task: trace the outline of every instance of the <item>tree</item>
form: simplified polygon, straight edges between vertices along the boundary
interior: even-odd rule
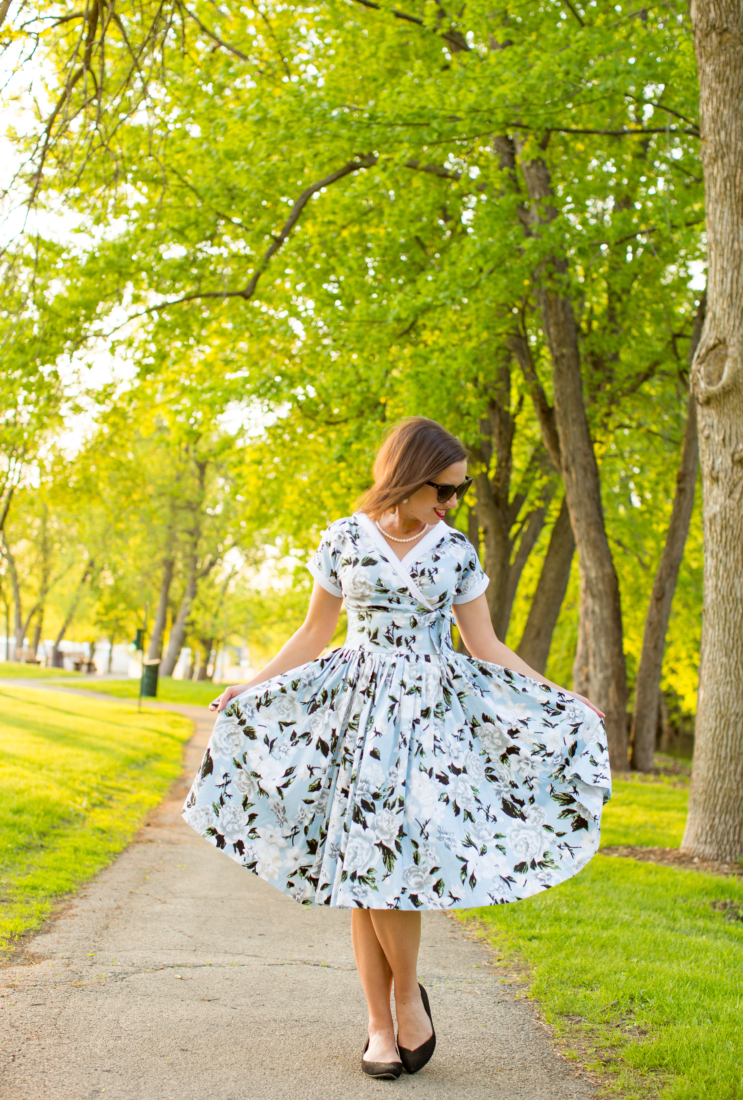
[[[74,620],[87,588],[95,574],[96,565],[93,559],[89,558],[84,564],[82,572],[73,590],[68,599],[64,617],[53,643],[51,655],[51,663],[53,667],[58,667],[61,663],[61,644]]]
[[[575,547],[575,542],[566,500],[564,497],[555,521],[535,592],[521,639],[517,648],[519,655],[535,670],[543,673],[546,667],[553,635],[567,589]]]
[[[536,274],[536,290],[541,312],[541,320],[550,351],[554,400],[549,424],[542,412],[546,404],[542,395],[535,393],[536,409],[541,415],[545,441],[562,476],[573,532],[578,549],[582,576],[581,599],[588,659],[589,692],[604,711],[611,766],[620,770],[626,768],[628,743],[626,722],[627,692],[619,582],[605,527],[599,470],[585,406],[579,335],[573,303],[566,292],[567,258],[553,253],[544,257]],[[543,158],[522,146],[522,168],[531,202],[527,225],[533,234],[540,234],[540,226],[554,221],[558,216],[550,174]]]
[[[185,583],[178,611],[171,628],[166,651],[161,664],[161,671],[164,676],[172,675],[185,642],[194,602],[198,592],[199,584],[208,577],[223,554],[223,546],[216,549],[205,547],[205,528],[208,517],[207,478],[212,473],[210,460],[204,454],[194,454],[192,460],[193,472],[192,483],[184,504],[187,520],[185,531],[184,563]]]
[[[615,4],[491,8],[477,1],[455,17],[413,1],[405,20],[392,10],[329,0],[310,7],[270,4],[262,11],[146,2],[109,20],[105,3],[86,22],[72,5],[40,35],[52,106],[25,147],[34,163],[32,200],[52,208],[61,195],[95,233],[66,259],[80,286],[94,287],[97,310],[91,332],[122,305],[137,325],[121,338],[146,377],[170,371],[176,358],[205,363],[247,415],[257,406],[269,424],[260,497],[271,504],[253,530],[274,539],[280,522],[301,546],[361,489],[384,424],[412,411],[442,417],[465,438],[478,469],[480,524],[492,586],[491,611],[501,630],[536,555],[546,552],[548,481],[564,477],[587,587],[583,606],[594,692],[609,710],[614,762],[624,768],[626,732],[622,589],[631,575],[633,602],[649,593],[652,577],[615,553],[627,495],[645,540],[658,550],[662,539],[647,514],[661,512],[667,451],[633,456],[632,474],[617,461],[622,435],[648,423],[650,402],[677,404],[675,347],[693,304],[685,265],[699,256],[701,224],[692,53],[680,9],[620,12]],[[187,593],[187,570],[156,538],[160,608]],[[539,592],[554,622],[573,550],[561,536]],[[538,427],[556,473],[530,477]],[[629,481],[652,485],[652,493],[630,491]]]
[[[636,679],[631,736],[631,767],[640,771],[648,771],[652,769],[660,700],[660,685],[667,630],[678,576],[693,510],[698,463],[698,437],[695,399],[690,395],[672,509],[663,550],[654,581],[645,622],[642,651]],[[705,310],[705,296],[701,297],[689,350],[690,364],[698,346]]]
[[[477,443],[469,447],[469,457],[475,475],[477,492],[475,510],[484,545],[484,565],[490,579],[486,595],[495,633],[505,639],[521,574],[545,524],[549,505],[555,486],[546,452],[539,442],[535,442],[521,470],[514,470],[514,444],[521,408],[514,409],[511,354],[505,347],[496,366],[493,381],[489,380],[486,413],[480,422]],[[522,435],[526,434],[522,420]]]
[[[22,485],[29,468],[38,459],[45,442],[58,426],[63,390],[56,363],[68,346],[69,330],[55,318],[47,318],[45,308],[53,260],[48,250],[42,245],[29,248],[7,246],[0,256],[0,290],[3,302],[0,312],[0,346],[3,350],[3,367],[0,378],[0,534],[4,531],[15,495]]]
[[[743,169],[743,8],[733,0],[692,0],[691,11],[699,74],[702,156],[706,194],[708,245],[707,314],[692,370],[692,386],[697,405],[703,497],[705,557],[704,602],[700,684],[689,814],[682,846],[700,857],[735,861],[743,856],[743,693],[743,507],[743,210],[739,196]]]
[[[244,491],[249,448],[241,430],[228,431],[219,422],[233,396],[208,364],[177,349],[174,353],[160,352],[159,370],[150,373],[146,367],[124,392],[103,394],[94,431],[76,462],[76,471],[70,480],[75,500],[87,499],[99,521],[90,525],[89,538],[97,544],[95,555],[101,569],[99,619],[109,606],[118,622],[120,601],[116,596],[127,576],[139,602],[140,618],[145,605],[150,608],[150,655],[159,658],[162,642],[166,642],[160,673],[171,676],[191,628],[192,613],[199,590],[233,546],[249,548],[253,535],[246,519]],[[109,538],[100,541],[98,530],[105,530]],[[167,631],[168,611],[173,617]]]
[[[63,579],[73,564],[69,544],[71,531],[69,517],[51,513],[54,506],[54,479],[47,474],[36,488],[22,486],[17,489],[15,497],[17,505],[0,537],[2,544],[1,552],[6,564],[14,604],[14,660],[35,659],[41,638],[50,595]],[[27,651],[25,644],[33,623],[33,632]]]

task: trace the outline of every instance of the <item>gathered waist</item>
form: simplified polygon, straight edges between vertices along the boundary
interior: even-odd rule
[[[451,616],[447,611],[413,613],[375,612],[349,614],[348,631],[343,648],[409,656],[428,654],[440,654],[443,649],[452,649],[451,626]]]

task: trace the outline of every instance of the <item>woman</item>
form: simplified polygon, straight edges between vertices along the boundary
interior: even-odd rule
[[[494,636],[484,592],[489,582],[469,541],[443,521],[470,486],[463,444],[434,421],[412,417],[390,432],[375,461],[373,486],[354,515],[329,526],[309,567],[315,582],[306,621],[268,665],[248,683],[228,688],[211,706],[220,716],[183,812],[187,821],[218,848],[298,901],[352,908],[353,948],[369,1011],[369,1029],[361,1067],[372,1076],[394,1077],[420,1069],[431,1057],[436,1040],[427,995],[416,978],[421,910],[494,905],[523,898],[569,878],[586,864],[598,847],[602,806],[610,792],[609,766],[600,712],[588,701],[545,680]],[[333,637],[344,598],[349,630],[344,647],[318,659]],[[471,658],[454,651],[450,635],[451,607]],[[391,1009],[393,986],[398,1030],[396,1040]]]

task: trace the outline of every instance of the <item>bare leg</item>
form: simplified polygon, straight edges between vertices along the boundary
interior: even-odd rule
[[[428,1039],[432,1033],[429,1019],[423,1007],[417,982],[417,964],[421,927],[420,914],[413,912],[356,909],[352,913],[352,937],[356,964],[365,994],[369,1013],[369,1047],[365,1057],[371,1061],[391,1062],[398,1059],[390,1001],[391,990],[394,981],[396,1011],[400,1044],[409,1049],[415,1049]]]
[[[374,930],[369,909],[353,909],[352,914],[352,942],[357,969],[366,998],[369,1016],[369,1046],[364,1058],[370,1061],[391,1062],[399,1060],[395,1039],[394,1024],[390,1004],[393,974]]]
[[[417,963],[421,934],[421,918],[418,912],[387,910],[368,910],[377,938],[393,976],[399,1044],[413,1051],[432,1035],[431,1023],[422,1003],[417,977]]]

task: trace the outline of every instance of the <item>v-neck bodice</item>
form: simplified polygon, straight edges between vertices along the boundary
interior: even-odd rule
[[[398,558],[370,518],[362,512],[338,521],[325,532],[317,552],[308,564],[308,568],[319,583],[334,595],[343,596],[350,618],[360,612],[448,612],[453,604],[469,602],[486,589],[488,582],[475,551],[464,535],[442,522],[433,527],[403,559]]]
[[[397,554],[373,520],[364,513],[357,513],[356,515],[360,522],[383,551],[392,564],[396,560],[405,567],[413,563],[432,546],[449,526],[441,520],[429,529],[411,549],[401,556]]]
[[[348,619],[347,647],[391,651],[413,658],[451,648],[451,608],[453,603],[467,602],[481,593],[488,583],[473,547],[463,535],[442,522],[436,525],[402,560],[398,558],[372,520],[362,512],[331,525],[308,567],[320,584],[345,599]]]

